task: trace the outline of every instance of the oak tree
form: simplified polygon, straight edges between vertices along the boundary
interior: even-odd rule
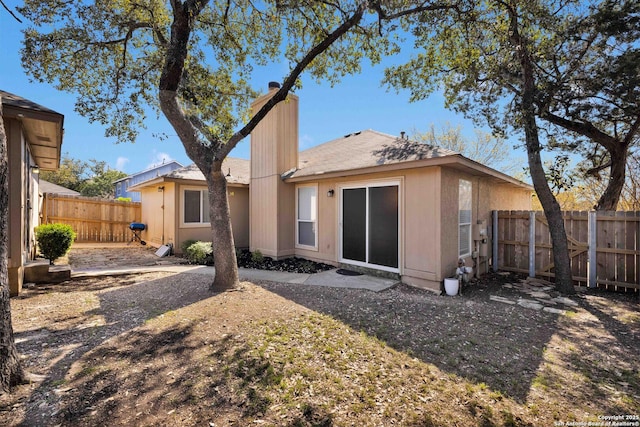
[[[523,137],[532,181],[548,222],[553,246],[554,270],[557,289],[568,294],[574,292],[566,233],[560,208],[548,183],[541,156],[543,148],[538,121],[538,103],[539,93],[537,58],[547,47],[555,45],[558,34],[562,34],[574,14],[580,11],[572,2],[557,2],[553,0],[532,0],[525,2],[514,0],[494,0],[486,2],[467,1],[464,11],[454,10],[443,13],[438,17],[438,26],[422,17],[410,17],[404,21],[405,28],[415,36],[417,52],[408,63],[388,70],[385,81],[397,88],[410,88],[412,100],[423,99],[437,88],[442,87],[448,105],[491,127],[496,134],[516,133]]]
[[[634,0],[603,0],[583,6],[585,10],[564,17],[567,21],[566,25],[558,28],[552,43],[541,44],[537,53],[532,58],[536,71],[536,94],[535,101],[538,116],[550,124],[548,128],[555,149],[580,154],[584,159],[580,168],[584,177],[600,178],[606,185],[595,205],[597,210],[616,210],[625,184],[625,173],[628,161],[629,150],[640,141],[640,49],[638,42],[640,35],[640,3]]]

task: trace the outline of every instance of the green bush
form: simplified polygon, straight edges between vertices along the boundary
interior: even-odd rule
[[[181,245],[181,253],[184,255],[186,255],[187,251],[188,248],[193,244],[197,242],[197,240],[193,239],[190,239],[183,241]]]
[[[212,242],[207,242],[198,241],[191,244],[185,251],[184,255],[188,262],[192,264],[207,265],[213,265],[213,257]]]
[[[76,233],[73,231],[72,227],[66,224],[46,224],[36,227],[35,232],[40,254],[49,260],[51,265],[53,265],[54,261],[67,253],[76,237]]]
[[[264,256],[261,252],[260,250],[255,250],[257,251],[252,252],[251,257],[252,261],[256,263],[262,263],[264,260]]]

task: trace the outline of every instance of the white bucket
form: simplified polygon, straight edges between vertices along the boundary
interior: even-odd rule
[[[454,296],[458,294],[459,286],[459,282],[457,278],[446,278],[445,277],[444,282],[445,291],[447,295]]]

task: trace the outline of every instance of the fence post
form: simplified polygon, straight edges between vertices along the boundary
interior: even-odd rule
[[[597,247],[597,211],[590,211],[588,214],[588,260],[587,283],[589,288],[593,288],[597,287],[597,263],[596,259]]]
[[[529,213],[529,273],[529,277],[535,277],[535,234],[536,212],[531,210]]]
[[[492,214],[492,268],[493,272],[498,272],[498,237],[499,233],[498,232],[498,211],[493,209]]]

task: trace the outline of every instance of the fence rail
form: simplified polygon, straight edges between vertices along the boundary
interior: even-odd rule
[[[130,222],[139,222],[141,218],[141,202],[126,202],[104,199],[53,194],[44,194],[41,223],[64,223],[70,225],[77,234],[76,242],[125,242],[131,239],[132,233],[129,228]]]
[[[573,278],[577,285],[593,287],[601,286],[615,289],[636,290],[640,289],[640,211],[628,212],[568,211],[562,213],[568,240]],[[532,276],[551,278],[555,277],[554,271],[553,252],[548,224],[542,211],[494,211],[494,244],[493,264],[495,269],[526,273]]]

